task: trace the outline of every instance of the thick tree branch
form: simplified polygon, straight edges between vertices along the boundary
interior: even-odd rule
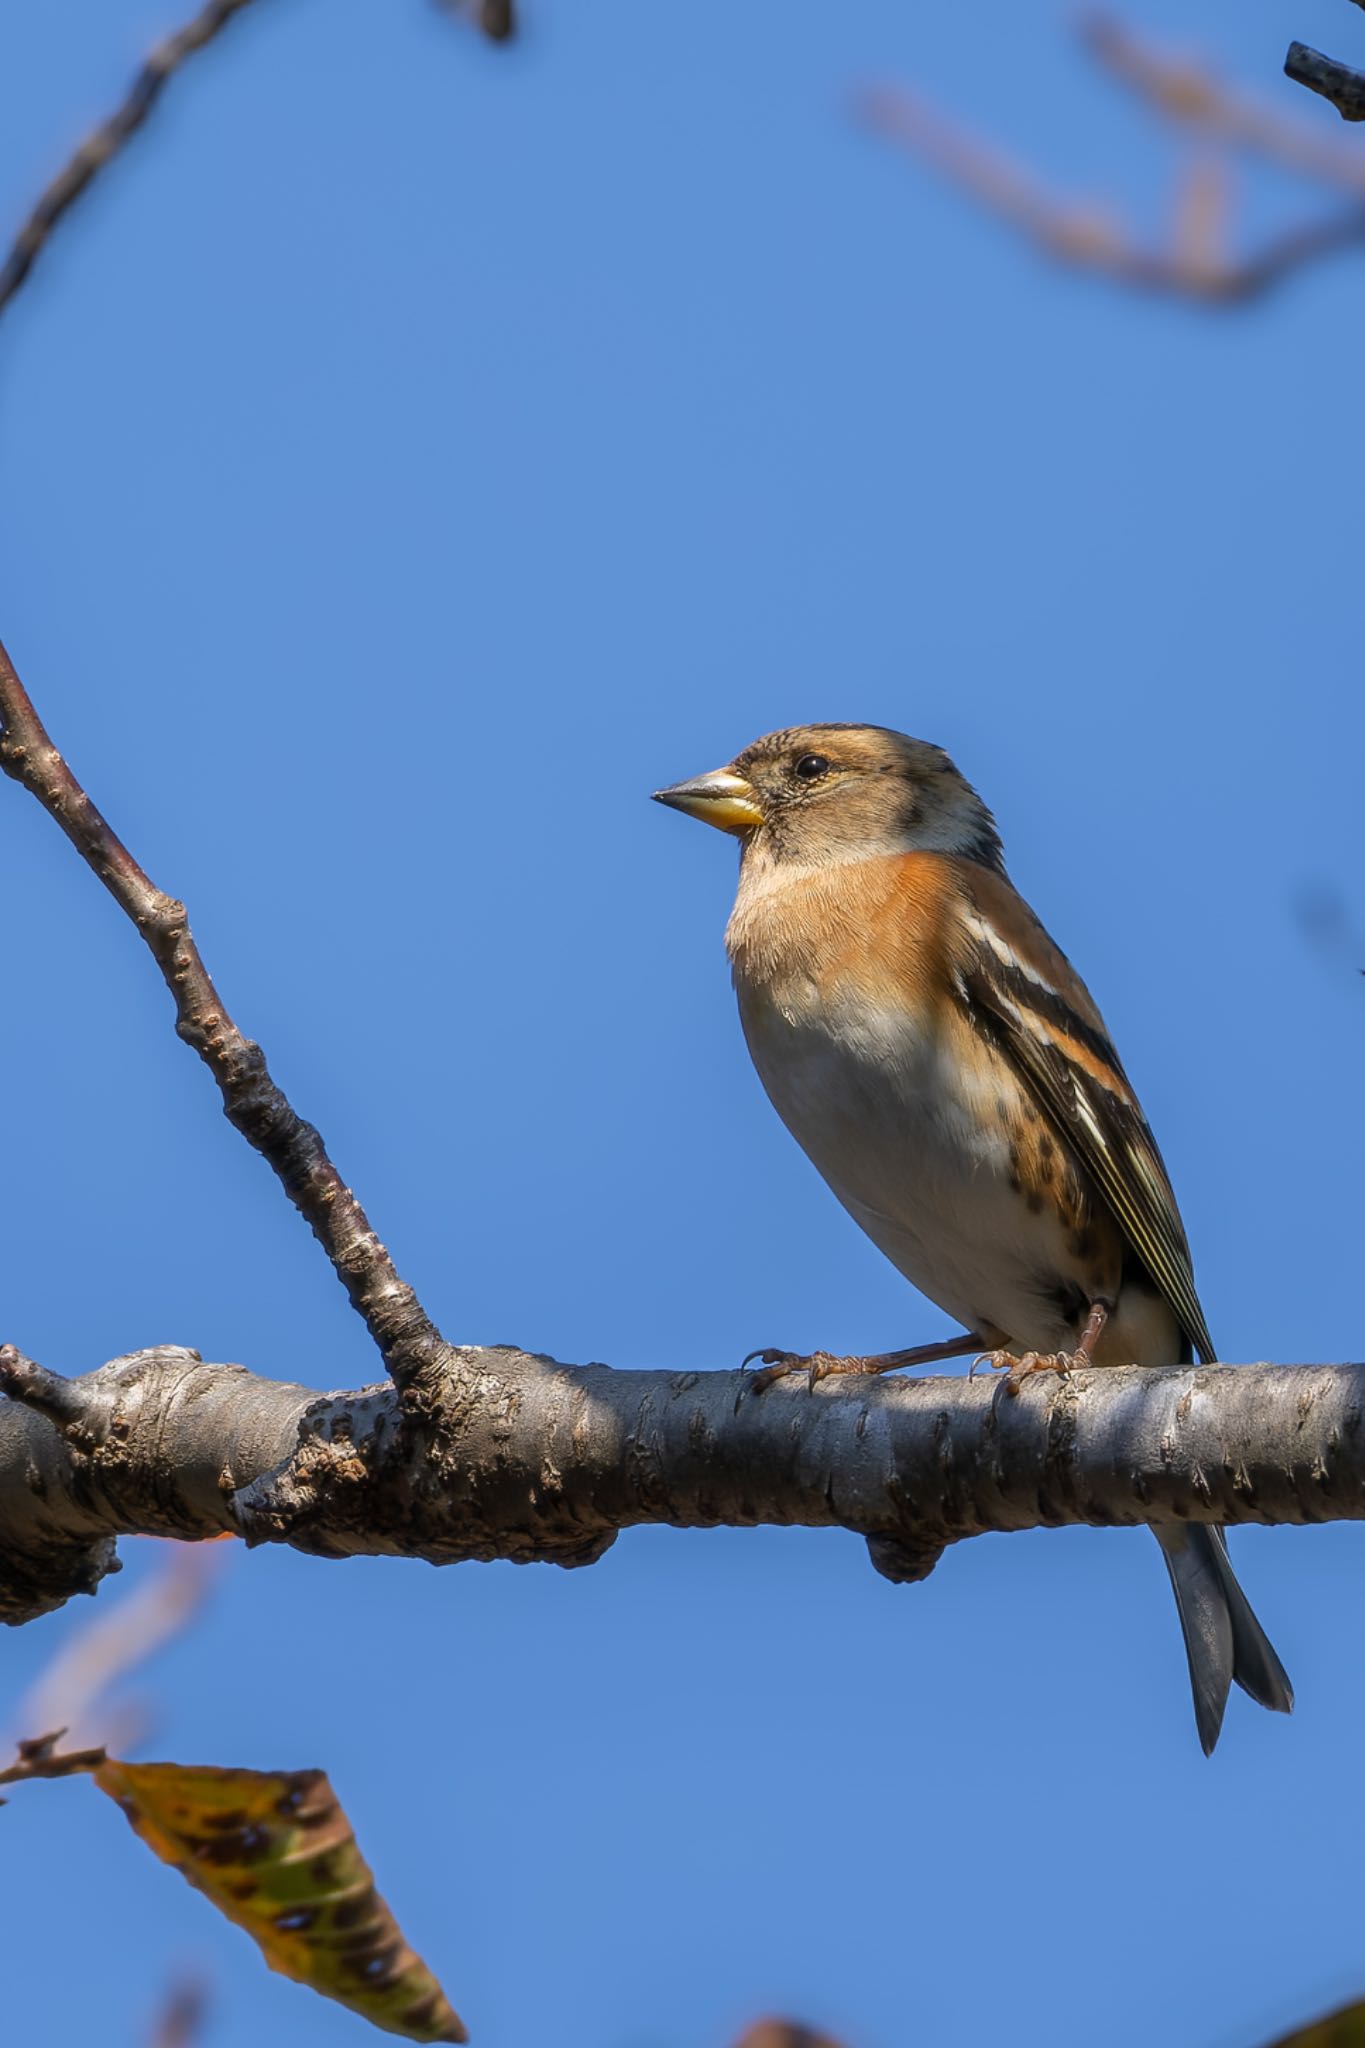
[[[620,1529],[637,1524],[842,1526],[867,1538],[876,1568],[897,1581],[926,1577],[946,1544],[978,1534],[1081,1522],[1101,1526],[1180,1521],[1299,1523],[1365,1518],[1365,1365],[1102,1371],[1036,1377],[1015,1400],[992,1378],[889,1379],[856,1388],[788,1382],[754,1397],[739,1374],[578,1369],[512,1349],[452,1350],[448,1380],[420,1409],[386,1385],[324,1396],[166,1346],[134,1354],[68,1384],[79,1422],[22,1407],[27,1380],[6,1346],[0,1368],[15,1399],[0,1411],[0,1615],[20,1622],[98,1584],[120,1532],[205,1537],[227,1530],[321,1555],[398,1554],[440,1563],[496,1558],[578,1565],[597,1561]]]
[[[156,887],[108,825],[49,738],[2,645],[0,649],[0,769],[24,786],[56,822],[137,928],[154,956],[174,999],[178,1033],[215,1075],[228,1119],[273,1168],[290,1199],[313,1230],[400,1387],[416,1389],[444,1370],[445,1345],[410,1287],[402,1281],[358,1200],[342,1180],[315,1128],[298,1116],[270,1075],[260,1048],[241,1033],[221,1001],[190,932],[185,906]],[[48,1399],[63,1399],[60,1380]],[[36,1391],[29,1389],[30,1405],[42,1406]]]

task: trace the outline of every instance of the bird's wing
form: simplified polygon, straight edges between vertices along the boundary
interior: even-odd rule
[[[1084,1168],[1204,1363],[1216,1356],[1195,1288],[1189,1248],[1162,1157],[1094,1004],[1079,977],[1005,879],[979,869],[965,883],[971,908],[964,912],[955,974],[956,990],[975,1027],[986,1032],[1005,1055],[1051,1125]]]

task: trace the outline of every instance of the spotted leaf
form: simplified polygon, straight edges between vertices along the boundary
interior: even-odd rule
[[[287,1773],[107,1760],[92,1773],[146,1843],[258,1943],[270,1967],[344,2005],[382,2029],[417,2042],[465,2042],[468,2035],[435,1979],[405,1942],[355,1843],[353,1832],[324,1772],[312,1770]]]

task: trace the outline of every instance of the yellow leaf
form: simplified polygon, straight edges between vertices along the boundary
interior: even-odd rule
[[[96,1783],[117,1802],[141,1838],[258,1943],[270,1967],[345,2005],[380,2028],[418,2042],[466,2042],[468,2035],[433,1976],[405,1942],[356,1845],[349,1823],[323,1771],[285,1773],[107,1760],[93,1772]]]

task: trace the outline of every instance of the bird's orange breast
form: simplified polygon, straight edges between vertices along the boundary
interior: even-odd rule
[[[946,993],[953,962],[955,927],[951,881],[946,859],[928,852],[873,857],[811,869],[777,866],[743,874],[725,939],[738,985],[753,995],[763,994],[783,1012],[833,1000],[860,1001],[878,1008],[900,1005],[917,1012]]]
[[[1059,1281],[1074,1281],[1078,1296],[1113,1298],[1123,1257],[1121,1236],[990,1032],[980,1028],[955,981],[970,936],[962,917],[972,906],[953,858],[915,851],[804,871],[785,866],[743,877],[727,936],[746,1039],[764,1085],[784,1122],[865,1231],[915,1284],[974,1329],[988,1327],[1044,1349],[1061,1341],[1050,1324],[1033,1320]]]

